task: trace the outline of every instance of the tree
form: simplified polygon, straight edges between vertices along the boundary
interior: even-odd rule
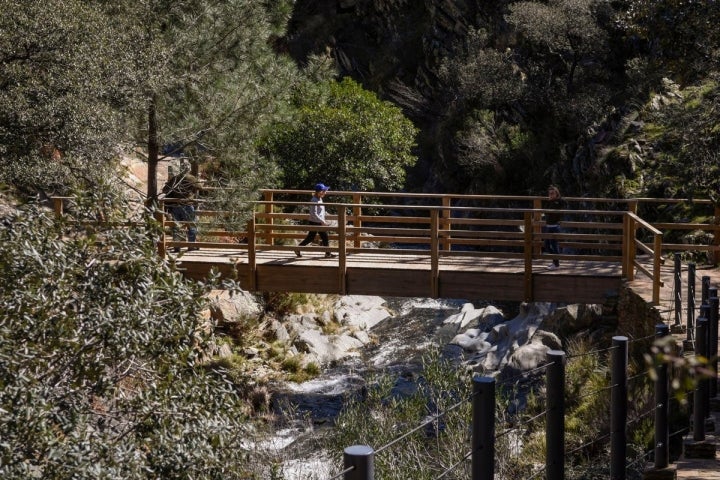
[[[104,168],[127,136],[126,113],[132,109],[137,78],[127,66],[131,63],[130,50],[123,34],[113,28],[112,20],[92,3],[78,0],[0,0],[0,7],[4,13],[0,18],[0,104],[4,105],[0,113],[0,180],[28,188],[61,189],[85,180],[91,183],[104,175]]]
[[[577,73],[582,63],[589,63],[599,56],[604,50],[608,34],[598,25],[598,10],[600,3],[596,0],[551,0],[546,3],[530,1],[516,3],[510,6],[510,13],[507,17],[508,22],[516,28],[529,43],[536,58],[542,58],[545,66],[543,73],[549,84],[559,78],[563,78],[567,92],[573,92]]]
[[[337,190],[391,191],[403,188],[407,168],[416,162],[411,152],[417,130],[396,106],[382,101],[348,77],[339,82],[334,81],[304,86],[295,95],[295,110],[291,121],[274,124],[269,130],[263,144],[263,151],[282,168],[285,188],[308,189],[321,180]]]
[[[143,90],[145,127],[143,143],[147,150],[149,175],[147,197],[152,200],[157,194],[156,170],[165,150],[168,155],[180,154],[193,163],[200,163],[210,158],[224,173],[223,181],[242,185],[245,197],[252,195],[258,186],[272,186],[276,170],[262,162],[255,152],[255,139],[261,128],[272,119],[277,108],[287,96],[298,72],[288,58],[277,54],[272,49],[271,40],[280,34],[288,17],[291,3],[285,0],[278,2],[184,0],[180,1],[153,0],[133,1],[128,0],[115,7],[114,17],[126,20],[125,28],[133,32],[137,40],[137,61],[144,71]]]
[[[30,211],[6,220],[0,232],[0,359],[0,476],[5,479],[28,479],[100,478],[104,479],[153,478],[237,479],[248,478],[241,461],[245,404],[225,373],[205,360],[214,339],[201,324],[205,286],[187,282],[154,252],[150,228],[100,232],[95,236],[75,236],[41,211]]]
[[[698,0],[630,0],[625,3],[625,13],[619,17],[620,23],[639,53],[649,58],[654,66],[663,70],[667,68],[684,81],[691,82],[702,76],[708,71],[716,70],[718,63],[718,47],[720,47],[720,34],[716,26],[720,20],[720,4],[714,1]]]
[[[153,200],[157,195],[157,169],[159,162],[180,154],[194,165],[211,158],[223,182],[237,187],[234,197],[252,198],[258,186],[273,186],[278,171],[255,152],[256,139],[263,126],[274,117],[299,73],[288,57],[273,52],[273,39],[281,35],[293,2],[286,0],[274,2],[187,0],[150,0],[110,2],[105,0],[29,1],[0,0],[4,12],[0,33],[0,98],[7,107],[0,115],[0,153],[5,181],[20,181],[32,187],[56,187],[68,190],[76,178],[86,178],[93,189],[108,175],[103,166],[112,164],[120,150],[140,148],[147,156],[149,174],[147,196]]]

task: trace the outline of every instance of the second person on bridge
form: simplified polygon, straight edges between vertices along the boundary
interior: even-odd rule
[[[314,189],[315,191],[311,199],[313,204],[310,208],[310,212],[308,222],[311,225],[330,226],[325,217],[325,208],[323,204],[323,198],[330,188],[322,183],[317,183]],[[304,240],[298,246],[304,246],[312,242],[319,233],[322,246],[329,247],[329,237],[327,231],[319,231],[311,229],[308,233]],[[296,257],[302,257],[301,250],[295,250]],[[326,252],[324,257],[335,257],[331,252]]]

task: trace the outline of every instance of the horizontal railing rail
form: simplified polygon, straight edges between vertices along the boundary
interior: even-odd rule
[[[653,199],[648,198],[622,199],[565,197],[566,209],[555,212],[563,216],[560,233],[544,233],[545,197],[374,192],[340,192],[330,191],[325,205],[335,226],[318,228],[330,234],[331,247],[305,246],[306,251],[336,251],[345,255],[364,253],[426,256],[431,267],[444,258],[457,256],[524,259],[530,276],[533,261],[562,260],[612,262],[621,263],[624,277],[633,280],[636,271],[653,280],[653,302],[657,303],[661,284],[660,272],[663,256],[676,251],[705,253],[716,259],[720,250],[720,227],[717,207],[709,200]],[[307,232],[306,218],[311,192],[302,190],[262,190],[263,201],[249,202],[253,212],[238,212],[216,209],[219,203],[210,197],[190,200],[197,206],[195,222],[174,222],[164,211],[173,203],[186,203],[188,200],[160,199],[155,216],[164,233],[158,243],[158,252],[164,256],[168,250],[193,246],[205,249],[217,249],[271,251],[293,251]],[[665,222],[652,224],[637,214],[639,210],[684,204],[704,209],[705,218],[712,218],[707,222]],[[192,245],[177,238],[178,230],[192,226],[199,230],[199,241]],[[676,239],[682,232],[705,232],[710,235],[685,243],[665,239]],[[73,199],[69,197],[55,197],[53,206],[57,215],[64,215],[64,206]],[[553,255],[543,251],[543,243],[555,239],[561,247],[561,253]]]

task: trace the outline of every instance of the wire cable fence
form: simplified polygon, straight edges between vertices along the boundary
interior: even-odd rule
[[[373,480],[372,458],[374,454],[381,453],[469,402],[473,405],[470,429],[471,448],[439,473],[437,479],[446,478],[461,468],[470,469],[470,479],[475,480],[493,479],[498,470],[496,463],[496,446],[518,432],[527,432],[535,422],[544,418],[545,436],[545,465],[532,473],[526,480],[531,480],[543,475],[554,480],[565,478],[565,461],[586,452],[609,444],[611,478],[624,479],[627,471],[653,458],[655,469],[665,468],[669,461],[669,440],[689,433],[688,425],[670,427],[670,413],[689,403],[688,399],[692,393],[694,404],[700,405],[698,398],[707,395],[700,389],[684,393],[681,398],[671,395],[670,360],[655,360],[654,365],[631,375],[628,359],[630,345],[644,349],[636,353],[653,354],[653,350],[644,343],[650,340],[657,340],[670,335],[668,324],[657,324],[654,334],[636,338],[615,335],[612,346],[567,356],[563,351],[549,350],[546,363],[498,381],[493,377],[474,377],[472,394],[425,421],[374,451],[370,448],[365,460],[359,460],[346,453],[344,470],[329,479]],[[575,396],[571,400],[576,403],[597,397],[602,406],[609,401],[610,410],[609,429],[577,445],[569,447],[565,438],[566,388],[565,372],[568,361],[592,356],[609,357],[611,377],[606,385]],[[517,395],[520,382],[536,377],[544,372],[545,408],[526,417],[515,414],[503,420],[508,427],[496,433],[495,428],[498,418],[496,388],[510,388]],[[628,430],[641,428],[645,420],[654,431],[653,448],[628,461]],[[701,316],[694,323],[693,331],[687,335],[699,347],[696,353],[708,355],[707,320]],[[628,385],[641,379],[656,388],[652,400],[631,403],[628,393]],[[629,407],[642,406],[649,402],[650,406],[634,416]],[[718,312],[709,312],[708,301],[702,315],[718,318]],[[694,413],[694,422],[703,423],[705,412]],[[503,478],[513,473],[504,472]],[[713,306],[718,306],[717,296]]]

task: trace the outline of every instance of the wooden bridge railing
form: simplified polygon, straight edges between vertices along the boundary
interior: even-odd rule
[[[543,197],[469,195],[414,194],[371,192],[330,192],[325,203],[330,219],[337,221],[337,226],[314,228],[330,233],[331,247],[309,246],[301,248],[306,251],[333,251],[337,253],[341,276],[349,255],[359,253],[426,256],[431,273],[436,277],[442,259],[453,256],[493,258],[515,258],[524,260],[526,281],[531,284],[533,262],[537,260],[582,260],[620,263],[625,278],[632,280],[636,270],[653,280],[653,302],[659,301],[661,257],[671,251],[703,251],[714,254],[718,252],[719,226],[714,223],[719,214],[716,209],[708,214],[713,223],[665,223],[652,225],[638,215],[638,210],[663,204],[677,205],[680,200],[580,198],[565,198],[569,209],[561,211],[565,218],[561,223],[561,233],[543,233]],[[211,202],[200,199],[198,214],[199,242],[192,243],[169,240],[173,223],[165,216],[163,201],[156,211],[156,218],[165,233],[158,243],[159,254],[165,255],[170,248],[195,246],[204,249],[234,249],[247,252],[251,268],[255,269],[256,253],[267,251],[295,251],[299,240],[305,236],[308,227],[302,224],[307,215],[311,191],[265,190],[262,201],[256,202],[252,216],[244,230],[229,228],[226,219],[235,213],[213,210]],[[664,243],[664,235],[690,229],[714,233],[712,243],[698,245],[694,244]],[[542,252],[543,241],[556,239],[563,250],[559,256]],[[652,257],[651,266],[638,260],[638,253]],[[56,200],[56,212],[63,213],[62,205],[68,198]],[[693,205],[714,206],[708,201],[694,200]]]

